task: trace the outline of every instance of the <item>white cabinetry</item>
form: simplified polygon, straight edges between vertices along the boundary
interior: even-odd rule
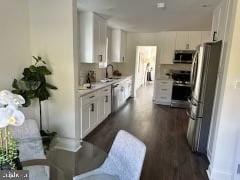
[[[170,105],[171,103],[172,91],[173,81],[171,80],[156,80],[155,83],[154,91],[155,99],[155,103],[157,104],[166,105]]]
[[[211,32],[212,31],[202,31],[201,38],[201,43],[207,42],[211,42],[212,41]]]
[[[125,62],[126,60],[126,53],[127,41],[127,37],[126,32],[123,31],[119,29],[113,29],[112,31],[112,35],[111,40],[112,38],[111,45],[111,58],[112,62],[116,62],[120,63],[121,62]]]
[[[200,31],[185,31],[181,32],[177,32],[176,39],[176,45],[175,49],[178,50],[188,50],[188,49],[192,50],[196,49],[197,45],[198,45],[203,41],[201,40],[202,32]]]
[[[98,121],[98,107],[97,103],[98,103],[97,99],[97,95],[96,93],[92,93],[90,94],[85,96],[81,98],[81,107],[80,111],[81,117],[81,137],[85,137],[96,125]]]
[[[212,39],[215,35],[215,40],[223,40],[225,35],[227,19],[228,15],[228,8],[229,0],[223,0],[219,5],[214,11],[213,15],[212,28]]]
[[[194,50],[195,50],[198,45],[202,43],[202,33],[204,32],[198,31],[190,31],[188,34],[188,38],[189,42],[188,40],[189,45],[189,49]]]
[[[188,36],[188,32],[183,31],[181,32],[182,31],[176,33],[176,44],[175,49],[180,50],[182,50],[189,49],[190,45]]]
[[[81,125],[80,130],[81,128],[80,138],[83,138],[97,126],[105,119],[106,119],[111,112],[111,85],[107,87],[102,89],[84,96],[80,97],[79,102],[80,100],[80,119]]]
[[[176,32],[163,32],[159,33],[158,42],[159,40],[159,51],[160,63],[163,64],[173,64],[173,57],[175,48],[176,36]]]
[[[100,90],[99,101],[98,106],[99,104],[98,118],[99,122],[101,122],[106,119],[111,112],[111,88],[110,86],[106,88],[105,88],[102,90]]]
[[[108,86],[95,91],[86,95],[80,96],[78,100],[79,101],[80,115],[79,113],[80,121],[80,138],[82,139],[94,129],[111,114],[112,110],[111,108],[112,104],[112,102],[111,85],[108,85]],[[118,93],[114,95],[118,97],[117,100],[118,101],[113,103],[118,103],[116,107],[119,107],[124,104],[127,99],[131,96],[132,92],[132,77],[130,77],[125,79],[118,82],[119,86],[117,87],[120,90],[115,92]]]
[[[107,39],[107,26],[105,20],[103,19],[99,16],[91,12],[79,12],[78,14],[79,26],[79,54],[80,62],[85,63],[99,63],[99,67],[102,68],[106,66],[107,62],[106,50],[107,46],[106,47]]]

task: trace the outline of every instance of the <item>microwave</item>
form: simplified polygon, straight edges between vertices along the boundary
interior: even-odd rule
[[[196,52],[195,50],[175,50],[173,63],[176,64],[182,63],[183,64],[192,64],[193,59]]]

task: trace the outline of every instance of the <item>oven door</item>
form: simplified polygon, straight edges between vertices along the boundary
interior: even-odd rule
[[[172,97],[171,106],[174,107],[187,108],[189,107],[189,103],[188,100],[191,94],[191,87],[190,85],[182,84],[174,84],[173,87],[172,93]]]

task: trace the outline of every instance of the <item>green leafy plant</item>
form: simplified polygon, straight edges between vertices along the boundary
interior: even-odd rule
[[[14,89],[12,92],[16,94],[22,95],[24,97],[25,101],[24,107],[27,107],[31,105],[31,100],[37,98],[39,102],[40,112],[40,130],[41,134],[44,134],[44,131],[42,129],[42,111],[41,102],[47,100],[50,96],[49,89],[55,90],[58,88],[57,87],[47,82],[46,77],[52,74],[50,70],[47,68],[46,63],[40,56],[37,57],[33,56],[34,61],[35,59],[35,64],[30,66],[30,67],[25,68],[23,72],[23,76],[20,80],[14,79],[12,86]]]

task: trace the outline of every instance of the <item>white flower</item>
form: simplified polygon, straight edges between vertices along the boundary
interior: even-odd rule
[[[23,97],[19,95],[13,93],[7,90],[4,90],[0,92],[0,128],[3,128],[9,125],[17,126],[21,126],[23,123],[25,119],[25,118],[24,114],[20,111],[18,109],[21,105],[25,103],[25,101]]]
[[[9,125],[17,126],[21,126],[23,123],[25,119],[25,117],[23,113],[15,108],[14,106],[9,105],[9,106],[2,108],[0,108],[0,128],[3,128]]]
[[[4,105],[8,105],[10,102],[13,96],[13,92],[12,94],[11,92],[7,90],[4,90],[0,92],[0,104]]]
[[[2,107],[8,105],[15,106],[16,108],[20,106],[25,103],[25,101],[23,97],[19,95],[15,94],[14,94],[11,92],[7,90],[4,90],[0,92],[0,107]]]
[[[0,128],[6,128],[4,127],[8,126],[8,120],[9,114],[6,108],[0,108]]]

